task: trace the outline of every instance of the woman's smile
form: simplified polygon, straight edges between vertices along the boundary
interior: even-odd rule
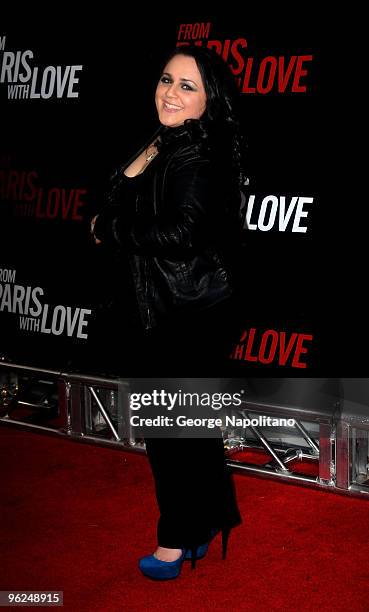
[[[181,106],[175,105],[172,103],[171,103],[164,101],[163,104],[163,109],[167,112],[177,112],[183,110],[183,109]]]

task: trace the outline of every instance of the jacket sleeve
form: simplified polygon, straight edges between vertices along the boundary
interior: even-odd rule
[[[154,217],[148,218],[137,216],[129,222],[121,215],[114,215],[113,210],[98,217],[95,227],[95,235],[102,240],[114,241],[132,252],[155,255],[162,255],[166,252],[192,251],[209,233],[213,215],[215,213],[213,179],[211,175],[211,163],[205,159],[197,158],[179,163],[172,171],[168,170],[165,198],[165,202],[161,204],[161,212]]]

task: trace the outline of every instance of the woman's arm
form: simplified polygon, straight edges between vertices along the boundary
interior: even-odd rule
[[[217,177],[212,176],[211,165],[208,160],[197,159],[180,164],[175,170],[168,174],[167,190],[165,203],[161,203],[162,211],[151,219],[136,216],[128,225],[123,215],[106,214],[97,218],[94,229],[95,238],[105,241],[118,243],[132,252],[160,255],[166,252],[191,251],[208,236],[218,208],[219,194],[215,194],[214,184]]]

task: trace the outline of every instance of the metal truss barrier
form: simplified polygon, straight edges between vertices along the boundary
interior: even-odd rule
[[[369,379],[248,379],[246,397],[237,410],[232,409],[234,424],[225,426],[222,431],[228,464],[233,468],[247,471],[256,475],[282,479],[333,491],[366,497],[369,493]],[[127,450],[145,452],[144,438],[135,438],[129,427],[129,402],[130,384],[128,379],[95,376],[37,368],[0,360],[0,423],[58,434],[73,439],[103,445],[112,445]],[[325,382],[340,380],[340,391],[333,387]],[[284,419],[286,424],[275,426],[274,419]]]

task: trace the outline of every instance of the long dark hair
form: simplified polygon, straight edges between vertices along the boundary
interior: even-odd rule
[[[201,133],[202,137],[213,143],[217,142],[224,148],[231,159],[233,169],[237,176],[240,185],[244,184],[246,179],[245,168],[245,145],[240,124],[240,96],[235,79],[229,67],[219,54],[211,49],[194,45],[179,46],[167,57],[166,64],[174,57],[178,55],[190,56],[195,60],[203,82],[207,99],[206,108],[200,120],[189,120],[185,122],[188,127]]]

